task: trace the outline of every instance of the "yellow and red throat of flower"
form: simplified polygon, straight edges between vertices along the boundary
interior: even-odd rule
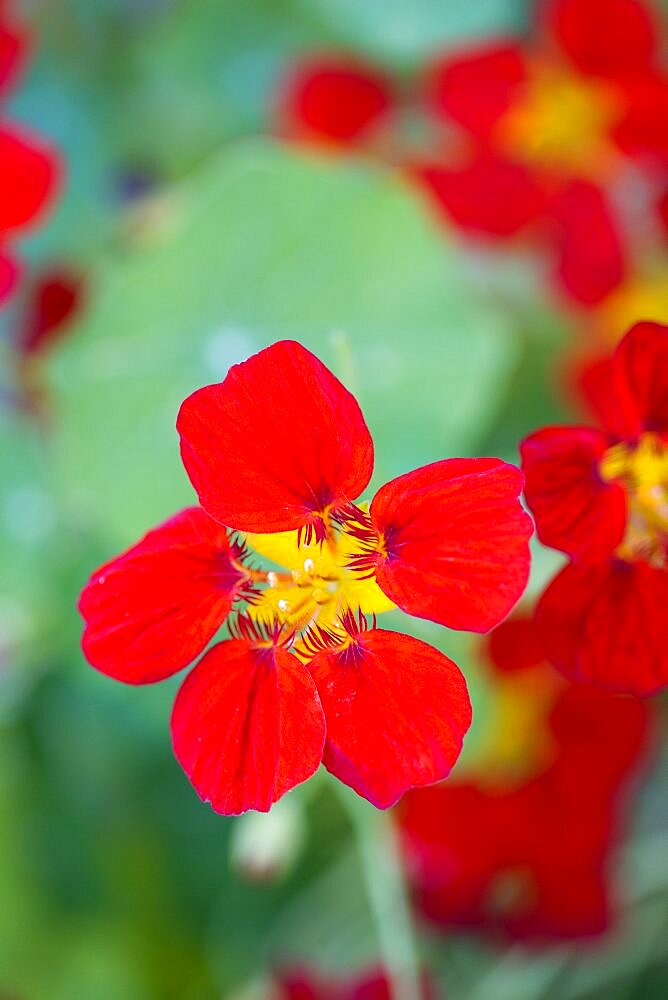
[[[626,489],[628,508],[627,525],[625,535],[617,551],[620,557],[629,560],[640,558],[659,568],[666,568],[668,564],[668,443],[658,435],[649,432],[641,435],[636,443],[621,442],[608,449],[604,455],[599,468],[603,481],[620,483]]]
[[[344,623],[352,616],[375,616],[396,607],[383,593],[375,580],[374,567],[376,554],[384,554],[383,541],[371,528],[366,506],[349,506],[341,517],[335,519],[326,511],[317,531],[294,531],[244,535],[244,559],[255,554],[276,568],[244,570],[250,574],[251,590],[243,594],[248,600],[247,614],[257,626],[267,629],[281,627],[283,634],[295,636],[293,651],[305,660],[314,653],[313,643],[323,641],[330,645],[346,646],[351,640]]]
[[[615,159],[613,148],[608,137],[611,127],[619,116],[620,106],[618,94],[611,85],[598,81],[586,80],[548,63],[536,62],[520,98],[501,119],[497,127],[496,139],[507,154],[536,167],[588,176],[605,172]]]

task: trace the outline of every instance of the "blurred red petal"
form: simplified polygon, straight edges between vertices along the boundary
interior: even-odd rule
[[[28,40],[26,33],[12,25],[0,24],[0,95],[4,94],[15,82],[24,64],[27,52]],[[4,13],[0,10],[0,17],[4,17]]]
[[[86,623],[82,644],[87,660],[99,671],[125,683],[140,684],[161,680],[185,667],[205,648],[227,616],[244,577],[230,561],[230,547],[225,529],[197,507],[183,511],[147,534],[138,544],[96,571],[81,594],[79,609]]]
[[[10,258],[4,255],[0,255],[0,303],[10,295],[16,286],[19,274],[18,268],[15,262]]]
[[[659,218],[667,236],[668,234],[668,190],[665,190],[657,201],[657,210]]]
[[[233,816],[249,809],[266,811],[289,789],[310,777],[320,765],[325,737],[325,721],[315,686],[307,670],[294,655],[279,647],[257,648],[245,640],[228,640],[213,647],[187,677],[177,695],[172,714],[172,736],[175,755],[202,800],[210,803],[215,812]]]
[[[668,572],[641,562],[628,563],[618,559],[590,566],[571,565],[562,570],[543,594],[537,609],[537,622],[548,659],[567,676],[579,681],[588,681],[610,689],[642,696],[651,694],[668,685]]]
[[[13,127],[2,127],[0,131],[0,234],[23,227],[43,210],[55,190],[59,171],[55,155],[38,141]]]
[[[321,57],[312,59],[292,67],[281,88],[278,111],[279,127],[290,135],[300,138],[328,140],[340,143],[352,143],[364,137],[368,132],[391,108],[393,98],[391,82],[381,72],[345,57]]]
[[[545,654],[537,632],[533,616],[517,614],[513,614],[510,618],[496,627],[487,637],[487,648],[489,658],[496,668],[505,673],[511,673],[532,668],[544,662]]]
[[[471,709],[465,681],[457,666],[442,653],[418,639],[397,633],[373,629],[357,636],[352,645],[342,650],[326,650],[318,654],[307,664],[317,686],[327,722],[327,739],[323,761],[331,773],[379,808],[386,808],[395,803],[408,788],[432,783],[447,776],[459,755],[463,738],[471,723]]]
[[[437,462],[400,477],[381,487],[371,503],[370,514],[375,530],[384,538],[388,556],[377,560],[376,579],[383,592],[405,612],[454,628],[483,632],[497,625],[510,611],[523,592],[529,574],[529,541],[533,524],[518,500],[524,478],[518,469],[497,459],[454,459]]]
[[[29,354],[38,352],[50,347],[79,309],[83,295],[83,282],[81,276],[68,271],[55,269],[41,275],[32,287],[26,319],[20,336],[19,347],[23,353]]]
[[[668,129],[665,125],[668,121],[668,78],[659,72],[645,74],[623,81],[625,111],[614,131],[615,138],[621,148],[633,156],[649,154],[657,157],[664,161],[668,160]]]
[[[249,532],[273,532],[296,529],[318,520],[318,514],[330,506],[336,508],[359,496],[369,481],[373,467],[373,444],[358,403],[343,385],[314,355],[296,342],[282,340],[231,369],[222,383],[200,389],[183,402],[177,422],[184,465],[206,511],[226,525]]]
[[[641,322],[632,327],[619,344],[613,357],[613,381],[611,387],[621,409],[629,414],[628,421],[634,406],[637,416],[636,429],[668,433],[668,326],[652,322]]]
[[[498,237],[508,237],[518,233],[542,215],[546,205],[545,193],[528,167],[496,157],[490,153],[482,153],[465,166],[447,167],[437,164],[419,164],[412,167],[411,174],[427,192],[436,208],[450,221],[468,231]]]
[[[560,550],[573,557],[595,558],[611,553],[623,538],[627,515],[625,489],[619,483],[605,483],[599,475],[599,464],[610,443],[607,435],[594,429],[571,427],[547,427],[524,439],[520,446],[523,470],[526,478],[525,497],[535,519],[537,534],[544,544]]]
[[[574,180],[562,188],[551,201],[551,214],[557,228],[556,234],[559,257],[557,277],[564,290],[575,300],[585,306],[597,305],[622,281],[625,271],[625,253],[617,221],[601,189],[586,180]]]
[[[613,359],[611,355],[590,359],[581,365],[580,370],[576,375],[580,392],[588,409],[596,420],[609,433],[619,437],[634,436],[640,433],[641,428],[635,403],[629,396],[627,387],[621,387],[621,392],[617,385],[618,375],[613,364]]]
[[[580,683],[565,686],[550,715],[550,728],[559,747],[559,752],[555,767],[564,774],[564,782],[569,783],[575,796],[579,785],[583,790],[583,797],[599,796],[604,798],[613,794],[621,777],[634,766],[649,748],[651,716],[647,702],[590,685]]]
[[[637,0],[548,0],[545,6],[548,26],[559,43],[581,71],[597,75],[614,76],[647,66],[657,48],[658,32],[649,7]]]
[[[430,71],[427,84],[427,99],[436,114],[441,118],[455,121],[476,136],[488,137],[502,116],[511,108],[528,76],[525,54],[520,45],[512,41],[503,40],[488,43],[484,46],[455,56],[445,56],[435,62]]]

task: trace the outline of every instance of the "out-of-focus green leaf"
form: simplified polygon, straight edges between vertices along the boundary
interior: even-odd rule
[[[81,522],[101,527],[119,541],[130,541],[135,533],[193,499],[179,460],[174,423],[180,401],[198,386],[223,378],[229,366],[279,338],[296,338],[320,355],[358,394],[377,444],[376,481],[382,481],[418,465],[472,449],[495,415],[496,405],[516,361],[515,343],[502,318],[468,290],[456,257],[414,196],[396,176],[356,165],[297,155],[268,144],[254,143],[228,150],[153,207],[151,230],[142,232],[143,245],[117,263],[110,262],[85,327],[70,343],[58,367],[59,396],[55,464],[61,487]]]
[[[305,12],[317,11],[325,24],[358,47],[364,47],[385,57],[412,58],[429,55],[460,42],[487,36],[503,37],[521,31],[525,23],[529,0],[438,0],[413,0],[412,4],[401,0],[367,0],[361,3],[356,0],[297,0],[298,6]]]

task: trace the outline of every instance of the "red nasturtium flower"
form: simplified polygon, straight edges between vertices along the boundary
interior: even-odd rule
[[[203,650],[226,619],[232,638],[213,646],[186,679],[173,706],[172,731],[175,754],[201,797],[225,814],[270,807],[287,789],[309,777],[321,764],[380,808],[392,805],[408,787],[430,783],[448,775],[470,722],[470,705],[462,674],[446,656],[420,640],[376,627],[375,615],[393,607],[461,630],[488,631],[509,612],[526,585],[530,520],[517,501],[523,480],[519,470],[494,458],[443,460],[397,478],[379,489],[369,507],[353,502],[367,486],[373,469],[373,444],[358,403],[328,369],[301,344],[280,341],[231,369],[223,383],[199,389],[183,403],[177,422],[184,464],[202,506],[181,512],[94,574],[81,596],[80,609],[87,623],[82,646],[93,667],[128,684],[157,681],[182,669]],[[282,568],[258,569],[252,551]]]
[[[556,276],[562,288],[581,304],[591,306],[602,300],[624,278],[626,253],[623,228],[607,192],[633,161],[643,163],[650,186],[668,158],[665,122],[668,115],[668,80],[658,62],[659,32],[650,12],[639,0],[548,0],[538,6],[540,17],[534,39],[526,42],[511,38],[490,41],[464,53],[448,54],[436,62],[429,75],[428,98],[434,116],[457,126],[469,141],[459,163],[443,162],[442,156],[418,165],[415,172],[447,216],[466,229],[505,238],[538,227],[553,240],[558,256]]]
[[[566,553],[571,561],[552,582],[539,602],[537,618],[546,652],[552,663],[570,677],[641,695],[649,695],[668,684],[668,422],[668,327],[646,321],[631,328],[608,361],[591,368],[586,378],[591,406],[598,416],[602,428],[561,426],[544,428],[527,437],[520,446],[526,481],[525,497],[534,514],[539,538],[547,545]]]
[[[8,247],[10,242],[42,213],[55,191],[59,173],[58,161],[53,151],[24,128],[6,120],[3,105],[8,89],[14,82],[24,60],[27,43],[23,30],[14,25],[8,3],[2,2],[0,6],[0,304],[15,288],[19,270],[18,265]]]
[[[482,744],[477,747],[474,724],[472,756],[467,762],[466,753],[445,785],[408,792],[397,812],[418,907],[435,924],[483,930],[506,937],[544,943],[557,939],[587,936],[602,932],[611,922],[612,912],[609,868],[619,834],[619,815],[629,781],[644,755],[649,741],[649,715],[645,703],[588,686],[569,684],[546,663],[532,618],[520,615],[499,626],[490,636],[487,652],[492,682],[491,708],[485,717]]]
[[[391,988],[387,978],[383,971],[374,969],[352,977],[326,977],[306,969],[295,968],[279,974],[276,978],[267,1000],[392,1000]],[[420,995],[414,1000],[436,1000],[428,978],[424,975]]]

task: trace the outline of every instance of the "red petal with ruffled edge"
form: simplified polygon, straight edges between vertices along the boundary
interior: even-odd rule
[[[422,641],[406,635],[372,628],[354,637],[352,644],[343,650],[325,650],[315,655],[307,665],[317,686],[327,723],[324,763],[331,773],[379,808],[386,808],[394,804],[407,789],[432,783],[446,777],[460,754],[463,738],[471,723],[471,707],[464,678],[457,666],[442,653]]]
[[[225,619],[237,594],[247,579],[231,561],[230,546],[225,529],[197,507],[180,513],[150,532],[135,546],[94,573],[81,595],[79,609],[86,623],[82,646],[86,659],[99,671],[125,683],[140,684],[158,681],[175,673],[187,665],[205,648]]]
[[[29,222],[43,209],[54,192],[58,178],[59,168],[54,154],[27,133],[12,126],[12,130],[0,128],[0,233],[21,228]]]
[[[658,32],[649,8],[637,0],[549,0],[545,5],[547,24],[558,42],[578,68],[585,73],[614,77],[620,74],[641,69],[647,66],[657,48]]]
[[[619,285],[625,275],[625,253],[618,224],[602,190],[586,180],[575,180],[563,187],[552,199],[550,212],[558,230],[556,234],[559,258],[556,276],[563,289],[575,300],[585,306],[594,306]]]
[[[391,108],[393,99],[391,82],[382,73],[348,58],[322,56],[293,67],[281,87],[278,109],[279,129],[296,138],[317,139],[344,144],[353,143],[363,138]]]
[[[464,166],[446,167],[436,163],[414,164],[409,170],[409,175],[415,179],[429,195],[433,203],[445,217],[467,231],[504,238],[517,234],[542,215],[546,206],[546,195],[530,170],[522,165],[509,162],[490,153],[482,153]]]
[[[625,530],[627,515],[626,492],[619,483],[605,483],[599,475],[599,464],[610,443],[608,435],[594,429],[574,427],[549,427],[536,432],[523,440],[520,446],[523,470],[526,478],[525,497],[535,519],[538,537],[544,544],[562,551],[575,558],[595,558],[610,554],[621,541]]]
[[[198,793],[218,813],[235,815],[250,809],[266,811],[289,789],[310,777],[320,765],[325,737],[325,720],[314,682],[306,669],[294,655],[279,647],[257,648],[244,639],[225,641],[213,647],[187,677],[177,695],[171,721],[174,753]]]
[[[198,390],[182,404],[177,423],[184,465],[203,506],[214,518],[231,527],[250,532],[275,532],[296,529],[321,522],[318,515],[328,507],[336,508],[359,496],[368,483],[373,469],[373,444],[357,401],[319,359],[297,342],[281,341],[231,368],[224,382]]]
[[[384,540],[388,557],[376,557],[376,579],[383,592],[405,612],[457,629],[484,632],[498,624],[510,611],[525,589],[530,561],[528,542],[533,524],[518,500],[524,480],[520,470],[497,459],[478,459],[454,459],[437,462],[400,477],[381,487],[371,503],[370,514],[374,529]]]
[[[40,276],[31,289],[28,311],[24,326],[20,333],[19,348],[25,354],[37,353],[50,347],[59,336],[80,307],[83,296],[83,283],[81,275],[64,270],[54,269]]]
[[[528,76],[525,53],[519,45],[511,40],[502,40],[454,57],[445,57],[435,62],[428,73],[426,98],[435,114],[441,118],[453,120],[478,137],[488,137],[503,115],[511,108]]]
[[[618,400],[618,404],[629,416],[626,421],[629,430],[642,430],[668,432],[668,326],[650,322],[641,322],[632,327],[616,348],[612,363],[613,369],[611,389]],[[637,417],[634,428],[629,418],[634,406]]]
[[[512,673],[530,669],[545,662],[545,654],[539,638],[533,616],[513,613],[510,618],[495,628],[487,637],[486,644],[488,657],[497,670],[504,673]]]
[[[537,610],[537,623],[548,659],[566,675],[577,681],[588,681],[613,690],[639,695],[649,695],[668,685],[668,572],[641,562],[627,563],[619,559],[589,566],[577,564],[568,566],[554,579],[541,598]]]

